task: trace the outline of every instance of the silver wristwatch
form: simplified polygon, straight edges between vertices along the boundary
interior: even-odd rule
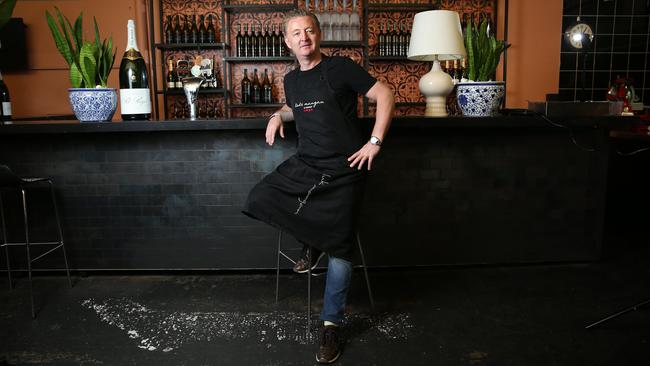
[[[375,136],[371,136],[370,140],[369,141],[372,145],[381,146],[382,142],[379,138]]]

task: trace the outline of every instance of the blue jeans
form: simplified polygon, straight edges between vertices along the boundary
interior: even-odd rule
[[[353,268],[352,263],[343,259],[329,256],[328,268],[326,277],[326,281],[324,297],[324,303],[320,318],[324,321],[329,321],[338,324],[342,323],[344,316],[344,312]]]

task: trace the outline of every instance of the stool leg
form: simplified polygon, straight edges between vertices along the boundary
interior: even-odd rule
[[[32,272],[30,246],[29,238],[28,221],[27,209],[26,200],[26,192],[24,188],[21,188],[22,200],[23,210],[24,216],[25,238],[28,271],[29,287],[31,303],[31,310],[32,318],[35,319],[35,309],[33,291],[32,276]]]
[[[368,292],[371,309],[374,313],[375,309],[374,299],[373,297],[369,279],[367,268],[365,260],[365,256],[363,251],[359,233],[357,230],[356,236],[359,250],[363,268],[366,283]]]
[[[5,249],[6,260],[7,266],[7,272],[9,284],[9,289],[13,289],[11,273],[9,246],[7,245],[8,241],[7,240],[6,225],[4,217],[4,210],[3,206],[2,195],[0,191],[0,220],[2,225],[3,239],[3,245]]]
[[[50,188],[54,210],[57,226],[59,237],[59,239],[63,253],[64,260],[66,269],[67,277],[70,288],[72,287],[72,285],[69,267],[63,237],[59,214],[58,212],[58,208],[55,196],[54,188],[51,180],[48,181]]]
[[[310,319],[311,321],[311,281],[312,273],[311,269],[312,259],[312,255],[313,253],[311,247],[310,250],[308,258],[308,272],[307,297],[307,329],[306,327],[307,336],[309,336],[311,328]]]
[[[280,263],[282,235],[282,231],[281,230],[279,231],[278,240],[277,254],[276,273],[276,287],[275,294],[276,304],[278,303],[279,299],[279,281]]]

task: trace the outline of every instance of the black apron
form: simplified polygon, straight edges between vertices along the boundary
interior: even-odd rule
[[[349,167],[348,157],[365,144],[360,123],[355,116],[345,116],[327,79],[327,57],[323,56],[320,66],[320,76],[316,85],[302,82],[298,71],[291,93],[291,106],[296,124],[299,144],[297,153],[281,164],[252,189],[248,197],[243,213],[269,224],[291,234],[298,240],[334,256],[349,260],[352,252],[355,232],[361,202],[366,171]]]

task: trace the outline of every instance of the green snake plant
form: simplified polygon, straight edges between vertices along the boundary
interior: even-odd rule
[[[56,20],[46,9],[46,19],[57,48],[67,63],[70,69],[69,77],[73,88],[86,88],[107,87],[107,81],[115,60],[112,37],[100,41],[99,29],[95,18],[93,16],[94,24],[94,43],[83,40],[83,12],[78,16],[73,26],[67,17],[61,14],[60,10],[56,6]]]
[[[470,81],[491,81],[495,77],[496,69],[499,63],[501,55],[506,48],[510,46],[503,41],[497,40],[494,35],[488,32],[488,22],[484,19],[477,27],[472,25],[472,21],[467,23],[465,35],[465,44],[467,55],[467,76]]]

